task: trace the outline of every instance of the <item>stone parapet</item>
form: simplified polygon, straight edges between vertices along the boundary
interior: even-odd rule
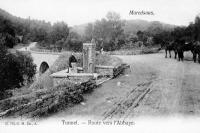
[[[65,87],[65,85],[60,85],[52,89],[46,90],[40,90],[31,94],[22,96],[20,98],[12,99],[8,99],[0,101],[1,108],[0,109],[0,116],[1,118],[8,117],[26,117],[31,118],[39,116],[44,116],[54,112],[56,112],[62,109],[77,103],[80,103],[83,99],[83,94],[92,90],[97,87],[96,84],[95,80],[88,80],[88,81],[80,83],[81,84],[75,84],[71,83],[71,85],[67,84],[68,86],[69,87]],[[23,100],[27,100],[27,102],[23,102]],[[33,99],[30,101],[28,100]]]

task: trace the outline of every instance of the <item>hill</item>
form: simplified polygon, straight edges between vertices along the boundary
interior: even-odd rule
[[[85,29],[88,24],[87,22],[86,24],[76,25],[72,27],[71,26],[71,31],[73,31],[77,33],[82,36],[84,35]]]
[[[138,30],[139,31],[140,29],[140,31],[144,31],[153,32],[151,31],[157,28],[168,31],[170,31],[176,27],[175,25],[166,24],[162,22],[157,21],[153,21],[139,20],[127,20],[125,24],[124,29],[125,33],[131,33],[136,34]]]
[[[164,29],[165,30],[170,31],[172,30],[177,26],[173,25],[172,25],[164,23],[157,21],[150,21],[135,19],[137,20],[126,20],[125,23],[124,29],[125,33],[129,33],[136,34],[138,30],[143,31],[147,31],[151,32],[156,28]],[[84,33],[85,29],[88,24],[88,23],[84,24],[78,25],[72,27],[72,30],[75,31],[82,36],[84,35]]]

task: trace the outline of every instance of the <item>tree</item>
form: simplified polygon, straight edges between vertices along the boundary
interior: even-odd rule
[[[15,56],[7,52],[7,50],[1,43],[0,48],[0,71],[1,75],[0,77],[1,91],[5,91],[5,90],[17,87],[19,87],[19,83],[22,82],[23,78],[20,74],[20,65],[17,63],[16,58]]]
[[[90,41],[93,36],[97,42],[97,50],[100,50],[102,46],[104,49],[111,50],[120,48],[122,43],[125,38],[123,27],[125,24],[126,23],[122,20],[121,19],[119,14],[114,12],[108,12],[106,16],[107,17],[100,20],[98,20],[93,24],[88,24],[88,25],[85,30],[86,38],[88,38],[84,40]],[[119,42],[118,44],[119,40],[121,40],[120,43]]]
[[[33,62],[33,60],[30,54],[28,53],[16,52],[16,56],[15,54],[18,63],[20,64],[20,75],[24,76],[23,77],[23,81],[21,84],[23,85],[23,82],[28,82],[29,83],[33,81],[33,77],[35,76],[36,72],[36,66]]]
[[[85,41],[89,41],[92,40],[94,30],[93,27],[94,25],[92,23],[88,23],[88,24],[85,29],[85,36],[84,37]]]
[[[10,48],[11,48],[16,44],[15,41],[15,33],[14,28],[11,23],[10,21],[6,20],[2,17],[0,17],[0,37],[3,41],[4,39],[4,45]]]
[[[144,32],[140,31],[139,32],[138,30],[137,35],[139,41],[143,41],[144,36]]]
[[[63,22],[59,22],[57,23],[56,23],[53,25],[51,33],[50,32],[51,42],[53,44],[55,44],[55,42],[63,39],[66,40],[69,34],[69,30],[68,25]]]
[[[169,29],[164,29],[162,24],[160,22],[154,21],[153,21],[146,31],[147,32],[151,35],[159,34],[164,31],[167,31]]]
[[[82,40],[80,35],[73,31],[70,31],[68,36],[66,40],[64,41],[62,47],[63,45],[63,48],[69,51],[71,50],[74,51],[78,51],[78,52],[82,51],[82,44],[83,46]]]
[[[133,43],[134,43],[138,41],[138,37],[133,35],[130,35],[129,40]]]
[[[36,72],[36,65],[33,64],[33,61],[31,57],[23,54],[21,53],[12,54],[7,51],[7,49],[1,40],[0,41],[0,81],[0,86],[1,84],[0,91],[0,99],[5,98],[6,90],[22,87],[20,86],[24,85],[24,81],[31,82]]]
[[[162,48],[167,42],[169,42],[173,40],[173,38],[170,31],[162,31],[161,33],[153,35],[153,40],[154,44],[160,44]]]
[[[148,38],[147,34],[145,32],[139,31],[137,33],[138,41],[144,42],[142,43],[145,45],[146,45]]]
[[[108,12],[106,16],[107,20],[108,20],[109,28],[111,31],[111,36],[114,41],[116,39],[114,38],[118,38],[123,34],[125,33],[123,33],[124,31],[122,27],[125,25],[125,22],[121,20],[120,15],[118,13],[114,12]]]
[[[196,40],[200,41],[200,16],[198,16],[200,15],[196,16],[195,20],[194,29],[194,34],[195,40]]]

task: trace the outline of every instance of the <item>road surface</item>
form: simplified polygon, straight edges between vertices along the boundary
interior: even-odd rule
[[[125,62],[131,65],[131,71],[126,72],[126,74],[119,77],[115,79],[111,80],[104,84],[100,87],[96,89],[90,94],[85,95],[85,100],[83,103],[76,105],[61,112],[51,117],[52,118],[85,118],[104,119],[108,116],[111,118],[131,118],[143,116],[195,116],[200,114],[200,64],[192,62],[192,57],[190,53],[186,53],[184,62],[178,62],[177,60],[168,58],[164,58],[164,53],[160,53],[156,54],[141,55],[125,56],[118,56]],[[149,89],[148,93],[143,97],[139,101],[137,105],[133,104],[138,96],[136,96],[139,92],[143,92],[147,89]]]

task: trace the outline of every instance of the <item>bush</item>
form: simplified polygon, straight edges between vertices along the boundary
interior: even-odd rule
[[[103,49],[106,51],[114,51],[116,49],[115,44],[113,41],[107,41],[103,43]]]
[[[33,62],[33,60],[30,54],[31,53],[28,53],[16,52],[17,60],[20,65],[20,74],[23,75],[24,81],[27,82],[28,82],[28,83],[33,81],[33,78],[36,73],[36,66]]]
[[[34,76],[36,71],[36,65],[33,64],[33,61],[31,57],[21,53],[17,52],[16,54],[12,54],[8,52],[5,46],[1,43],[0,46],[0,75],[1,73],[0,79],[0,83],[1,87],[0,90],[1,92],[0,99],[2,99],[6,97],[4,94],[5,94],[6,90],[22,87],[20,86],[24,85],[24,81],[26,81],[30,82]]]
[[[76,40],[77,39],[72,39],[70,40],[66,40],[63,44],[64,49],[67,49],[65,50],[70,51],[81,52],[83,48],[83,44],[82,41]]]
[[[6,20],[4,20],[1,16],[0,18],[0,41],[3,41],[3,45],[10,48],[14,48],[13,47],[16,43],[15,44],[16,39],[15,36],[15,32],[14,28],[11,23],[10,21]]]
[[[17,60],[16,56],[12,55],[13,54],[8,53],[5,47],[1,45],[0,52],[0,71],[1,75],[0,77],[1,91],[5,91],[5,90],[17,87],[19,87],[21,82],[23,81],[23,78],[21,74],[20,76],[20,65],[17,61]]]

